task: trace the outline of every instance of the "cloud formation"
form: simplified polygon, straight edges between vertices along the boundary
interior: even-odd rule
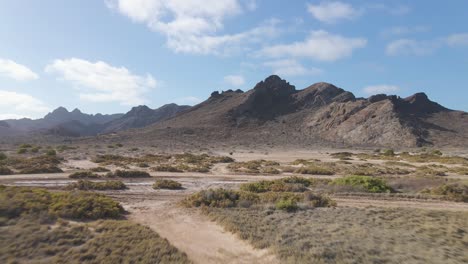
[[[310,4],[307,5],[307,9],[310,14],[316,19],[322,22],[331,24],[336,23],[343,20],[350,20],[355,18],[359,16],[361,12],[354,8],[350,4],[338,1],[328,2],[322,2],[316,5]]]
[[[323,70],[316,68],[307,68],[300,63],[296,60],[292,59],[285,59],[281,60],[266,61],[264,65],[271,68],[273,73],[280,76],[293,76],[314,75],[319,75],[323,73]]]
[[[0,101],[0,112],[2,113],[0,116],[0,120],[5,119],[11,118],[34,117],[42,116],[47,113],[50,109],[45,103],[38,99],[32,96],[27,94],[9,91],[4,90],[0,90],[0,98],[3,98]]]
[[[224,28],[224,20],[228,18],[256,8],[256,2],[251,0],[237,1],[239,0],[105,0],[108,7],[128,17],[135,22],[145,24],[152,30],[164,34],[167,39],[167,46],[176,53],[208,54],[223,55],[229,54],[243,48],[241,47],[265,37],[272,37],[277,33],[276,22],[270,21],[264,24],[243,32],[231,34],[219,34]]]
[[[17,63],[11,60],[5,59],[0,58],[0,76],[4,76],[20,81],[27,81],[34,80],[39,78],[39,75],[37,74],[27,67],[23,65]]]
[[[274,58],[289,57],[303,57],[321,61],[336,61],[351,56],[354,50],[365,47],[367,43],[366,38],[349,38],[337,34],[333,34],[323,30],[316,31],[312,31],[305,40],[288,44],[275,45],[263,48],[260,52],[260,55]]]
[[[52,63],[46,66],[45,71],[49,73],[53,73],[58,75],[60,80],[71,82],[80,92],[80,99],[93,102],[117,102],[123,105],[139,105],[145,103],[144,94],[157,86],[157,82],[149,73],[145,76],[136,75],[132,73],[125,67],[115,67],[101,61],[93,62],[76,58],[69,58],[71,59],[56,60]]]

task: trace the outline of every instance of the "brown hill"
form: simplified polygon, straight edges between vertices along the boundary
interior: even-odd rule
[[[302,90],[297,90],[291,85],[277,76],[270,76],[247,92],[238,91],[214,92],[208,99],[173,118],[142,129],[121,133],[123,138],[148,141],[164,141],[177,140],[185,142],[195,142],[200,145],[211,143],[219,143],[243,145],[261,144],[278,146],[299,145],[303,146],[317,144],[352,146],[375,146],[414,147],[428,145],[451,147],[463,147],[468,145],[468,113],[450,110],[432,101],[422,92],[407,98],[401,98],[396,96],[376,95],[369,98],[357,98],[351,93],[328,83],[317,83]]]

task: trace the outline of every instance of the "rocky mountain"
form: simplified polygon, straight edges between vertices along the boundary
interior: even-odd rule
[[[101,133],[108,133],[120,131],[133,128],[139,128],[143,127],[166,120],[173,117],[179,113],[186,110],[190,108],[190,106],[182,105],[181,106],[172,103],[164,105],[157,109],[151,109],[146,106],[140,106],[134,107],[127,113],[121,117],[111,121],[107,123]]]
[[[246,92],[238,91],[213,92],[207,100],[187,110],[173,118],[131,133],[122,133],[127,137],[148,140],[156,139],[161,140],[178,138],[186,142],[218,142],[247,145],[258,144],[282,146],[323,144],[341,146],[381,146],[414,147],[428,145],[451,147],[468,146],[468,113],[448,109],[432,101],[422,92],[406,98],[401,98],[397,96],[377,95],[367,98],[357,98],[351,93],[328,83],[316,83],[302,90],[296,90],[294,86],[274,75],[260,82],[252,89]]]
[[[0,121],[0,136],[10,136],[34,134],[48,134],[67,137],[92,136],[103,133],[109,133],[132,128],[139,128],[165,120],[174,116],[181,111],[188,109],[190,106],[179,106],[175,104],[169,104],[153,110],[145,106],[134,107],[127,114],[119,114],[105,115],[99,114],[93,115],[82,113],[78,108],[70,112],[65,107],[60,107],[49,113],[43,118],[34,120],[30,119],[8,120]]]

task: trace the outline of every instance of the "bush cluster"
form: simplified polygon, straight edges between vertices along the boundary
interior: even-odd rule
[[[110,172],[106,174],[106,177],[111,178],[147,178],[151,177],[149,173],[147,172],[135,170],[117,170],[114,172]]]
[[[121,181],[112,181],[98,182],[94,182],[86,180],[80,180],[78,181],[67,185],[66,189],[73,190],[77,189],[78,190],[122,190],[127,189],[127,186]]]
[[[99,176],[99,175],[90,171],[78,171],[80,172],[75,172],[69,175],[68,177],[72,179],[79,179],[94,178],[98,178]]]
[[[464,184],[445,184],[438,187],[430,189],[426,189],[421,192],[425,194],[435,195],[439,195],[444,196],[449,200],[468,203],[468,185]]]
[[[0,186],[0,215],[7,218],[15,218],[25,214],[39,214],[45,212],[51,217],[59,217],[78,220],[90,220],[108,218],[118,218],[125,212],[120,204],[105,196],[99,194],[79,191],[67,192],[56,192],[52,193],[44,189],[36,188],[12,187]]]
[[[156,180],[156,182],[152,185],[153,189],[166,189],[173,190],[182,189],[182,184],[178,182],[173,180],[162,179],[160,180]]]
[[[393,192],[393,189],[389,186],[387,184],[384,180],[378,178],[366,176],[360,176],[354,175],[356,176],[350,176],[333,180],[332,183],[338,185],[343,185],[361,188],[367,192],[376,193],[388,193]]]

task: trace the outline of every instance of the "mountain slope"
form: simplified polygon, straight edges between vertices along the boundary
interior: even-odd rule
[[[125,135],[129,137],[138,137],[147,140],[157,138],[161,140],[178,138],[185,141],[196,140],[200,142],[221,142],[236,144],[261,144],[282,146],[290,145],[321,144],[364,146],[414,147],[428,145],[460,147],[468,145],[468,113],[450,110],[428,99],[427,95],[419,93],[407,98],[401,98],[396,96],[378,95],[367,98],[357,98],[351,93],[328,83],[318,83],[298,91],[291,85],[277,76],[270,76],[247,92],[235,91],[215,92],[205,101],[171,119]]]
[[[106,133],[115,132],[128,129],[145,127],[145,126],[166,120],[173,117],[179,113],[186,110],[191,107],[184,105],[180,106],[176,104],[167,104],[154,110],[146,106],[140,106],[132,108],[128,113],[119,118],[106,123],[104,127],[101,131],[101,133]]]

